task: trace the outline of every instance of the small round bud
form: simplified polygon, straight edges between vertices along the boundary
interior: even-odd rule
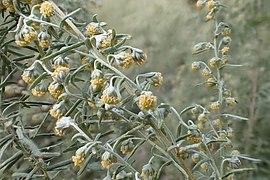
[[[207,14],[205,19],[207,20],[205,21],[209,21],[214,19],[214,16],[210,14]]]
[[[231,91],[227,89],[224,89],[222,93],[223,97],[226,98],[231,97]]]
[[[118,64],[122,67],[125,68],[129,68],[132,64],[134,61],[133,55],[131,53],[127,52],[120,52],[119,54],[115,55],[114,56],[115,59],[117,64]]]
[[[68,67],[60,66],[59,67],[55,69],[53,73],[51,75],[52,79],[56,82],[57,82],[61,84],[64,82],[66,77],[70,70]]]
[[[66,109],[63,101],[62,101],[59,103],[54,104],[50,111],[49,111],[51,116],[57,119],[60,119],[67,111]]]
[[[194,153],[191,158],[193,163],[198,163],[200,159],[200,155],[198,153]]]
[[[110,86],[106,88],[103,92],[103,95],[101,97],[101,101],[102,101],[107,104],[112,104],[114,105],[119,103],[120,101],[120,99],[118,97],[114,87],[110,85]]]
[[[210,77],[211,76],[211,72],[208,68],[204,68],[201,73],[202,75],[202,76],[206,77]]]
[[[50,17],[54,15],[54,9],[52,3],[51,3],[47,1],[46,1],[42,3],[40,9],[40,13],[45,17]]]
[[[222,121],[219,119],[217,119],[213,121],[213,123],[214,127],[215,127],[219,129],[222,127]]]
[[[40,47],[45,48],[47,48],[51,45],[52,41],[51,35],[46,31],[41,31],[38,35],[38,39]]]
[[[205,113],[201,113],[198,117],[198,121],[202,123],[208,122],[206,121],[208,120],[207,117]]]
[[[211,58],[209,61],[209,63],[210,67],[214,68],[218,66],[218,60],[214,57],[215,58]]]
[[[207,6],[208,10],[209,10],[213,9],[216,5],[216,2],[212,0],[211,0],[207,2]]]
[[[63,85],[58,83],[58,82],[53,81],[50,85],[49,84],[48,90],[52,97],[56,99],[62,94],[64,93],[64,89]]]
[[[153,95],[151,91],[145,91],[141,92],[141,94],[139,98],[139,108],[142,110],[148,110],[156,108],[157,104],[157,97]]]
[[[94,68],[94,59],[93,59],[89,57],[83,57],[81,62],[83,65],[86,64],[88,65],[84,67],[86,68],[84,69],[89,70],[93,70]]]
[[[229,36],[226,36],[222,38],[222,42],[225,46],[226,45],[230,44],[232,40]]]
[[[24,70],[23,74],[21,76],[23,81],[29,84],[33,83],[35,80],[39,75],[39,74],[35,69],[35,67],[31,67],[29,68]]]
[[[91,75],[91,79],[92,78],[90,82],[91,82],[91,86],[92,86],[94,91],[100,91],[103,87],[106,81],[106,77],[105,79],[103,72],[97,69],[95,69]]]
[[[223,47],[221,51],[223,55],[227,55],[229,51],[230,48],[226,46],[224,47]]]
[[[224,36],[229,36],[231,33],[231,29],[227,27],[226,27],[222,30],[221,34]]]
[[[197,126],[199,130],[203,130],[205,127],[205,123],[203,122],[199,122],[197,125]]]
[[[15,13],[15,10],[12,0],[2,0],[2,5],[11,13]]]
[[[221,60],[221,65],[223,65],[223,66],[227,64],[229,61],[230,57],[227,55],[222,55]]]
[[[195,115],[200,113],[200,110],[198,106],[196,106],[191,109],[191,113]]]
[[[91,36],[96,35],[102,33],[102,30],[99,24],[99,23],[92,22],[90,23],[86,26],[87,35],[88,34],[91,38]]]
[[[227,137],[230,139],[232,139],[234,135],[234,132],[232,128],[230,126],[227,130]]]
[[[201,66],[200,62],[193,62],[191,67],[192,71],[196,71],[200,70]]]
[[[196,3],[196,6],[198,10],[202,10],[204,6],[204,2],[202,0],[198,0]]]
[[[72,160],[74,164],[74,166],[82,167],[83,164],[85,159],[85,155],[83,153],[78,155],[72,156]]]
[[[154,179],[155,173],[155,169],[153,168],[151,163],[149,163],[145,165],[142,167],[141,177],[145,180]]]
[[[220,108],[220,102],[218,101],[214,102],[213,101],[210,105],[210,109],[213,110],[219,110]]]
[[[188,133],[191,134],[191,135],[186,138],[188,142],[189,141],[191,143],[197,143],[201,142],[202,138],[197,130],[189,130]]]
[[[63,68],[64,71],[68,71],[69,66],[68,62],[71,60],[67,57],[64,57],[60,55],[60,56],[55,57],[53,60],[53,67],[55,70],[59,68]]]
[[[25,42],[30,43],[35,40],[36,40],[37,36],[37,32],[34,28],[30,26],[24,25],[21,31],[21,34],[24,39]]]
[[[227,106],[233,107],[234,106],[238,103],[236,99],[232,97],[227,97],[225,100]]]
[[[111,153],[109,151],[105,151],[102,155],[101,160],[102,158],[101,164],[104,169],[108,169],[111,165],[117,162],[117,158]]]
[[[145,61],[147,58],[146,54],[141,50],[136,48],[133,48],[132,50],[132,54],[134,62],[138,65],[140,65],[144,63],[145,63]]]
[[[210,87],[214,87],[212,86],[216,85],[216,80],[215,82],[214,78],[208,78],[207,81],[207,85]]]
[[[42,82],[41,82],[38,84],[31,90],[33,95],[39,97],[45,96],[45,95],[47,91],[47,86]]]
[[[209,168],[209,163],[207,162],[205,162],[200,165],[200,169],[203,171],[207,171]]]
[[[128,140],[123,141],[121,144],[120,150],[122,154],[129,154],[134,149],[134,145],[132,140],[128,139]]]

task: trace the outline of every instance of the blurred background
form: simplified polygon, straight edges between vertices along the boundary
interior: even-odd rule
[[[143,72],[156,71],[163,73],[164,77],[164,84],[162,88],[155,92],[161,98],[160,102],[166,102],[171,104],[179,110],[194,103],[206,104],[211,101],[212,96],[208,89],[203,86],[195,86],[204,80],[200,74],[191,72],[191,62],[198,60],[203,60],[207,61],[206,57],[191,55],[191,47],[198,42],[205,41],[210,41],[212,37],[212,25],[204,22],[205,11],[198,12],[195,7],[196,0],[100,0],[71,0],[67,1],[61,0],[63,8],[73,11],[76,7],[82,7],[83,12],[77,17],[86,21],[90,21],[93,14],[98,14],[98,20],[107,22],[109,28],[115,28],[117,32],[130,34],[134,38],[128,43],[134,46],[142,49],[148,54],[148,61],[144,66],[134,67],[125,73],[132,75]],[[270,175],[270,80],[270,63],[269,59],[270,55],[270,30],[270,0],[232,0],[223,2],[229,7],[223,10],[224,16],[220,19],[232,26],[232,44],[231,48],[232,64],[241,64],[245,66],[238,68],[232,68],[225,70],[225,78],[229,88],[237,99],[239,103],[234,113],[242,116],[249,117],[249,122],[245,121],[233,122],[235,134],[234,139],[237,148],[253,157],[261,159],[262,163],[258,165],[259,171],[248,174],[246,178],[251,179],[267,179]]]

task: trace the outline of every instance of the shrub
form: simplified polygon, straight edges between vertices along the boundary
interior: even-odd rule
[[[79,9],[67,14],[52,1],[15,1],[3,0],[1,6],[2,14],[4,19],[0,42],[1,46],[1,124],[2,132],[0,157],[2,162],[0,166],[1,171],[5,177],[22,178],[42,178],[49,179],[60,178],[61,173],[68,173],[67,168],[77,169],[77,176],[88,173],[92,170],[99,172],[91,177],[110,179],[159,179],[163,169],[167,166],[172,166],[181,173],[180,177],[187,179],[208,178],[219,179],[228,178],[233,179],[239,172],[255,170],[249,167],[240,167],[243,160],[258,161],[241,154],[234,146],[232,141],[233,131],[228,120],[247,120],[247,118],[232,114],[229,111],[237,105],[237,101],[223,77],[222,71],[226,68],[242,66],[230,63],[231,26],[224,22],[220,22],[218,14],[224,6],[221,2],[210,0],[198,0],[197,9],[206,11],[205,21],[214,24],[213,41],[197,43],[193,48],[193,54],[199,54],[207,52],[210,57],[208,61],[197,61],[192,63],[192,70],[200,72],[206,80],[198,85],[206,86],[218,95],[207,105],[194,104],[178,112],[170,104],[160,103],[158,98],[151,90],[161,86],[164,78],[160,72],[151,72],[140,74],[133,80],[121,72],[133,66],[139,67],[147,61],[147,56],[142,50],[125,44],[131,35],[117,33],[115,29],[105,29],[106,23],[98,21],[96,14],[89,23],[79,22],[73,18]],[[136,165],[136,158],[140,149],[147,150],[148,163]],[[26,114],[30,109],[41,106],[43,113],[29,121]],[[11,83],[18,92],[16,97],[6,96]],[[173,130],[167,126],[168,121],[175,118],[179,121]],[[23,72],[21,78],[27,85],[20,80],[14,83],[14,76],[16,72]],[[183,119],[184,113],[190,119]],[[145,144],[152,148],[148,150]]]

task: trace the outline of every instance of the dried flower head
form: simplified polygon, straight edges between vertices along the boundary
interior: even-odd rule
[[[154,179],[155,175],[155,170],[152,165],[153,164],[149,163],[145,165],[142,167],[141,177],[145,180],[147,180]]]
[[[105,151],[102,155],[101,160],[102,158],[101,164],[104,169],[108,169],[111,165],[117,162],[117,158],[110,152],[109,151]]]
[[[46,1],[42,3],[40,9],[40,13],[45,17],[50,17],[54,15],[54,9],[52,3],[51,3],[47,1]]]
[[[157,104],[157,97],[153,95],[151,91],[142,91],[140,96],[139,97],[139,108],[142,110],[148,110],[156,108]]]
[[[62,94],[64,93],[64,89],[63,85],[58,83],[59,82],[54,81],[49,85],[48,90],[52,97],[56,99]]]

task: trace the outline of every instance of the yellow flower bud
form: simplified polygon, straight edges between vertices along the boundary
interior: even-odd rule
[[[142,110],[148,110],[156,108],[157,104],[157,97],[153,95],[151,91],[145,91],[141,92],[141,94],[139,98],[139,108]]]
[[[40,13],[45,17],[50,17],[54,15],[54,9],[52,3],[51,3],[47,1],[46,1],[42,3],[40,9]]]

